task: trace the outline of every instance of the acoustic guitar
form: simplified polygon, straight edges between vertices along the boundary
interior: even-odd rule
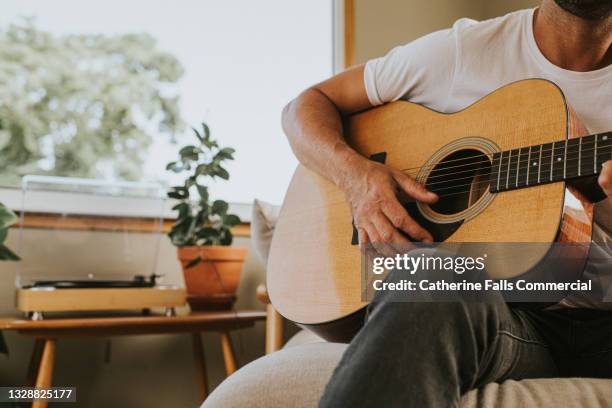
[[[589,135],[568,106],[560,89],[548,80],[532,79],[513,83],[497,90],[460,112],[445,114],[401,100],[353,115],[345,122],[345,137],[350,146],[364,156],[408,173],[440,197],[437,204],[408,203],[406,209],[413,217],[433,234],[436,242],[487,242],[552,244],[558,242],[590,243],[592,230],[592,202],[569,185],[571,180],[594,179],[604,162],[612,159],[612,132]],[[300,165],[295,172],[286,195],[272,241],[267,276],[269,295],[274,306],[286,318],[311,329],[330,340],[347,340],[358,328],[367,304],[361,297],[361,254],[352,222],[351,210],[342,192],[331,182]],[[504,259],[495,266],[497,277],[511,277],[525,273],[550,255],[547,245],[538,245],[539,249],[519,258]],[[588,250],[582,254],[585,260]]]

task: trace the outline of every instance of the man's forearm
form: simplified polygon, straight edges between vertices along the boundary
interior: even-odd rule
[[[322,92],[312,87],[287,105],[283,112],[282,122],[284,131],[296,156],[302,164],[338,185],[340,185],[354,162],[364,159],[347,144],[343,136],[342,116],[332,101]]]

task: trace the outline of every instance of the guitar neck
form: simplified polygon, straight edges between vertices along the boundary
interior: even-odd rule
[[[490,178],[490,191],[494,193],[584,177],[592,176],[600,173],[603,163],[612,159],[612,132],[607,132],[550,143],[538,145],[494,153]]]

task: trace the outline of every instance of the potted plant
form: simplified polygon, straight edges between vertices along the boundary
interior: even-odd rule
[[[209,127],[203,122],[201,131],[193,129],[197,143],[185,146],[178,151],[181,158],[168,164],[166,169],[175,173],[184,174],[185,178],[182,185],[171,187],[167,195],[179,202],[172,208],[178,212],[177,218],[168,235],[177,249],[178,257],[183,269],[188,301],[192,310],[223,309],[231,308],[235,299],[241,271],[246,254],[246,248],[231,247],[233,237],[230,229],[241,222],[238,216],[228,213],[228,203],[221,200],[211,201],[208,188],[204,183],[218,178],[229,180],[229,174],[223,166],[224,161],[233,160],[234,149],[227,147],[221,148],[216,141],[211,139]]]
[[[0,205],[0,261],[7,260],[11,260],[15,261],[20,259],[14,252],[4,245],[4,243],[7,237],[9,227],[14,224],[17,220],[17,216],[9,209],[5,207],[1,202]]]

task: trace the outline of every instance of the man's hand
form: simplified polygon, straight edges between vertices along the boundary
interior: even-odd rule
[[[399,201],[398,194],[406,195],[422,202],[433,203],[439,198],[433,193],[426,190],[422,185],[406,174],[400,171],[378,163],[360,157],[354,159],[350,165],[350,170],[339,184],[351,206],[355,224],[359,234],[360,245],[371,243],[375,245],[387,245],[400,251],[404,251],[410,243],[399,231],[402,231],[413,239],[428,243],[433,241],[432,235],[413,220]]]
[[[605,193],[609,198],[612,197],[612,161],[608,161],[603,164],[602,171],[598,179],[599,186],[601,186]]]

